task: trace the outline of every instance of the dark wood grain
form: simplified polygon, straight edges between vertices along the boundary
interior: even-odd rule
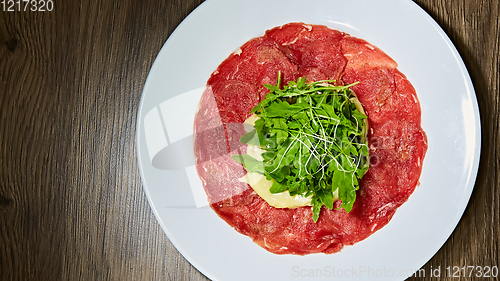
[[[500,222],[500,169],[500,95],[499,91],[500,79],[500,1],[427,1],[415,1],[435,19],[448,35],[456,47],[462,57],[471,77],[479,105],[482,130],[481,156],[479,170],[474,190],[466,210],[462,218],[454,232],[442,248],[423,268],[429,273],[431,268],[454,266],[499,266]],[[449,278],[445,280],[473,280],[477,278],[462,277],[456,278]]]
[[[143,86],[153,62],[164,42],[182,20],[199,4],[202,0],[84,1],[56,1],[52,12],[0,12],[0,280],[207,280],[183,258],[171,244],[154,217],[143,192],[136,158],[135,135],[137,112]],[[432,268],[451,266],[499,266],[500,218],[500,71],[500,3],[494,0],[415,0],[418,4],[433,17],[450,37],[464,60],[473,82],[480,108],[482,127],[482,147],[480,168],[473,194],[463,217],[453,234],[439,251],[424,267],[428,274]],[[437,280],[428,276],[411,278],[411,280]],[[475,280],[468,277],[439,279],[442,280]]]

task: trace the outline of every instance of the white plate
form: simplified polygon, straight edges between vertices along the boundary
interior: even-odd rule
[[[149,74],[140,105],[137,128],[137,145],[140,170],[145,191],[154,212],[164,231],[175,246],[197,269],[212,280],[245,280],[330,279],[347,276],[349,280],[381,279],[388,280],[403,280],[424,265],[441,247],[455,228],[465,209],[471,194],[477,173],[480,150],[480,123],[477,102],[471,81],[463,62],[449,38],[428,14],[410,0],[389,0],[380,1],[352,0],[318,0],[312,1],[290,0],[209,0],[201,5],[182,22],[164,45]],[[276,255],[269,253],[232,229],[208,207],[196,174],[192,165],[192,150],[183,148],[183,166],[177,170],[158,169],[162,164],[152,164],[152,157],[164,148],[180,143],[189,147],[195,109],[202,90],[211,73],[229,54],[251,38],[263,35],[267,29],[287,23],[298,21],[313,24],[322,24],[364,39],[377,46],[398,62],[399,68],[415,87],[422,106],[422,125],[427,134],[429,146],[423,167],[420,185],[404,205],[400,207],[389,224],[365,240],[332,255],[317,254],[305,256]]]

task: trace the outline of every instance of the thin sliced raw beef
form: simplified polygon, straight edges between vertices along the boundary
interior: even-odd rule
[[[389,222],[398,207],[408,200],[418,183],[427,146],[426,136],[420,125],[420,107],[415,90],[403,74],[398,71],[396,62],[379,49],[365,41],[323,26],[292,23],[266,31],[264,36],[252,39],[227,58],[210,77],[195,117],[194,129],[197,169],[212,208],[218,215],[239,232],[252,238],[254,242],[273,253],[284,254],[336,253],[346,245],[351,245],[366,238]],[[282,74],[283,83],[305,76],[308,81],[335,79],[337,84],[360,83],[352,87],[366,111],[370,125],[368,138],[370,150],[370,168],[362,179],[352,211],[347,214],[343,209],[335,210],[341,203],[336,201],[334,210],[323,207],[317,224],[312,221],[311,207],[284,209],[272,207],[256,194],[248,184],[238,181],[246,172],[242,165],[232,159],[230,155],[246,153],[246,147],[238,142],[240,136],[247,132],[241,123],[250,115],[249,111],[264,98],[267,91],[263,84],[274,84],[279,70]]]

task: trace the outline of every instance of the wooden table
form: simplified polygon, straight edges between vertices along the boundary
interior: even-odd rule
[[[135,134],[137,113],[142,90],[148,73],[161,47],[179,23],[200,4],[202,0],[92,1],[53,1],[53,11],[40,12],[22,11],[11,12],[0,10],[0,280],[207,280],[204,276],[188,263],[171,244],[154,217],[143,191],[136,158]],[[427,273],[433,268],[452,266],[499,266],[500,208],[500,76],[499,72],[500,58],[500,5],[498,0],[416,0],[418,4],[434,18],[450,37],[463,58],[472,78],[480,108],[482,127],[482,148],[480,168],[473,194],[461,221],[447,242],[425,266]],[[472,280],[472,278],[450,278],[440,280]],[[437,280],[428,276],[412,280]]]

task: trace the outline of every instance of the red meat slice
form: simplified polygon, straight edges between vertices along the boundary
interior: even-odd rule
[[[268,38],[264,37],[260,37],[251,40],[243,45],[240,49],[231,54],[218,68],[212,75],[206,84],[211,86],[228,81],[239,81],[246,84],[251,84],[257,95],[258,101],[262,100],[268,91],[263,84],[276,84],[278,72],[280,70],[284,81],[289,81],[295,79],[294,75],[298,66],[292,63],[280,49],[276,43]],[[238,95],[235,95],[236,102],[238,102]],[[218,96],[218,91],[215,89],[216,96]]]
[[[384,68],[393,69],[397,67],[397,63],[391,58],[378,48],[374,46],[362,39],[361,39],[347,35],[341,40],[341,46],[342,52],[347,60],[349,61],[348,68],[361,71],[376,68]]]
[[[223,62],[209,79],[196,114],[194,126],[197,169],[207,194],[211,206],[218,215],[239,232],[252,238],[254,242],[273,253],[286,254],[334,253],[367,237],[388,223],[398,207],[406,201],[418,184],[423,160],[427,148],[426,137],[420,126],[420,106],[414,89],[405,76],[396,69],[397,64],[382,51],[365,41],[323,26],[292,23],[266,31],[264,36],[250,40]],[[281,71],[284,83],[304,76],[310,81],[337,79],[339,84],[358,82],[353,88],[367,113],[370,125],[369,139],[370,153],[370,169],[360,182],[360,188],[352,211],[322,209],[317,224],[312,221],[311,206],[292,209],[282,209],[271,207],[246,184],[237,180],[245,174],[244,167],[232,159],[230,155],[246,153],[246,148],[237,141],[245,131],[241,124],[249,115],[249,111],[269,92],[262,84],[275,84],[278,71]],[[337,208],[341,202],[335,202]]]
[[[341,51],[341,46],[340,42],[344,36],[344,33],[330,29],[324,26],[314,25],[307,25],[299,23],[294,23],[272,29],[266,32],[266,36],[273,39],[276,43],[280,45],[280,49],[284,52],[291,61],[295,63],[301,68],[315,68],[329,79],[340,79],[347,61]],[[306,77],[311,79],[314,77]]]

